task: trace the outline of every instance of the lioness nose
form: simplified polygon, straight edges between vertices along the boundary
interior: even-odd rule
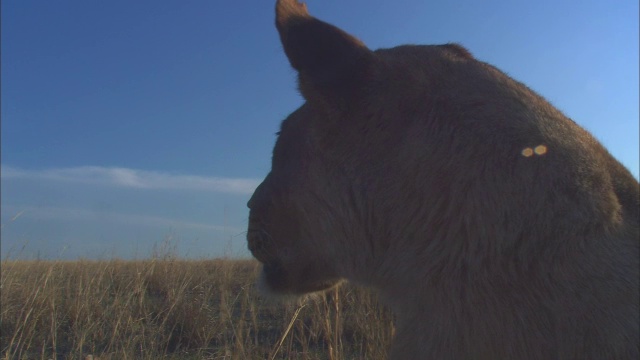
[[[258,186],[255,190],[253,194],[247,203],[247,208],[252,209],[255,205],[256,203],[259,199],[261,195],[260,195],[263,190],[265,182],[266,182],[269,175],[268,174],[264,181],[260,184]]]
[[[249,200],[248,199],[247,206],[250,210],[251,209],[254,207],[256,200],[256,195],[258,192],[258,190],[262,184],[260,184],[256,189]]]

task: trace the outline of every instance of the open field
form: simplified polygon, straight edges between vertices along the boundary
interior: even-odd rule
[[[376,302],[374,294],[347,284],[338,289],[303,302],[284,304],[266,300],[256,293],[253,283],[260,266],[251,260],[182,260],[170,257],[149,260],[127,261],[120,260],[98,261],[3,261],[1,265],[1,290],[0,339],[3,359],[309,359],[383,359],[393,331],[392,316]]]

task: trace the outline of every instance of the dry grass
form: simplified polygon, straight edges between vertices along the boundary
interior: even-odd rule
[[[372,294],[348,285],[300,304],[283,304],[264,300],[255,292],[253,283],[259,268],[257,262],[246,260],[183,260],[167,257],[141,261],[83,261],[65,262],[4,260],[1,265],[1,289],[0,341],[3,359],[294,359],[382,359],[393,332],[391,315],[380,307]]]

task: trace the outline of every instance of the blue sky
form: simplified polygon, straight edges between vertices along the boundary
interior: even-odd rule
[[[1,248],[3,257],[77,258],[144,257],[168,239],[180,255],[189,257],[246,256],[244,233],[248,214],[245,204],[256,185],[269,170],[271,150],[280,121],[303,102],[295,89],[295,76],[282,52],[274,25],[274,1],[19,1],[2,1],[1,146]],[[478,59],[491,63],[532,88],[597,137],[638,178],[639,98],[638,1],[468,1],[308,0],[307,5],[313,15],[338,26],[360,38],[372,49],[407,44],[463,43]]]

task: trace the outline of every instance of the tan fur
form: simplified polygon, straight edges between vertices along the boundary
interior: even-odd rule
[[[308,15],[305,7],[294,0],[279,0],[276,24],[287,56],[299,75],[299,88],[307,101],[284,121],[274,149],[272,170],[250,199],[249,249],[264,265],[263,282],[270,291],[282,294],[302,294],[326,289],[345,279],[377,289],[397,316],[397,335],[389,356],[394,359],[635,359],[639,358],[640,194],[638,181],[589,134],[538,95],[490,65],[476,60],[461,45],[407,46],[371,51],[345,32]]]

